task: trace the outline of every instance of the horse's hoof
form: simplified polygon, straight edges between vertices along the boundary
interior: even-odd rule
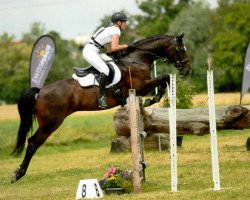
[[[149,98],[147,99],[145,99],[143,106],[146,107],[150,106],[151,104],[150,105],[151,99]]]
[[[146,107],[147,107],[155,103],[155,99],[153,98],[154,99],[147,98],[149,99],[145,99],[143,106]]]
[[[13,175],[11,178],[11,184],[16,182],[17,180],[15,176]]]
[[[14,171],[11,178],[11,183],[15,183],[18,179],[17,178],[17,170],[14,170]]]
[[[20,168],[18,168],[14,170],[11,178],[11,183],[14,183],[20,179],[25,173],[20,173]]]

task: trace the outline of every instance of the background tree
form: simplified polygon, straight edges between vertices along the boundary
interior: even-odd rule
[[[182,10],[170,24],[169,27],[169,34],[177,35],[183,32],[185,33],[184,42],[187,48],[187,52],[191,59],[192,69],[192,73],[190,77],[191,82],[196,85],[196,91],[202,91],[206,90],[206,81],[204,81],[204,77],[206,77],[207,63],[207,59],[208,51],[210,46],[210,41],[212,37],[211,31],[211,23],[210,16],[211,12],[209,8],[203,3],[199,2],[200,3],[195,3],[191,4]]]
[[[219,7],[214,13],[213,18],[213,33],[214,37],[212,38],[213,50],[213,58],[216,69],[219,73],[218,75],[219,77],[218,81],[216,85],[218,90],[222,92],[235,91],[240,91],[243,70],[243,66],[245,53],[247,46],[250,41],[250,28],[249,24],[250,18],[250,3],[233,2],[229,3],[225,1],[220,1]]]
[[[0,100],[4,101],[8,103],[13,103],[17,102],[19,96],[16,94],[21,94],[23,88],[27,88],[29,84],[29,73],[28,75],[29,67],[29,58],[32,46],[23,42],[14,42],[13,37],[9,37],[9,36],[5,34],[1,37],[0,44],[0,55],[1,59],[0,76]]]
[[[169,26],[170,22],[174,19],[179,12],[189,4],[190,0],[181,0],[177,2],[179,3],[173,3],[176,1],[172,0],[145,0],[141,1],[137,0],[138,7],[142,10],[144,14],[135,16],[135,21],[136,27],[135,29],[138,35],[146,36],[155,35],[163,35],[167,33]]]

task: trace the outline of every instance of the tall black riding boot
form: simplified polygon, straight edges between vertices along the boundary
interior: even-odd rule
[[[104,109],[108,108],[108,107],[106,99],[106,92],[105,88],[107,80],[107,78],[108,78],[106,74],[102,73],[101,73],[99,77],[100,78],[99,80],[99,84],[100,94],[98,99],[98,103],[100,108],[104,108]]]

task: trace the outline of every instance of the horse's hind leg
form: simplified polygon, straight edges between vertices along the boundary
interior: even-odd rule
[[[13,183],[17,181],[23,176],[24,176],[27,170],[29,164],[32,157],[35,153],[38,148],[34,143],[30,142],[30,141],[29,139],[27,149],[25,155],[25,156],[20,166],[18,167],[20,168],[15,169],[12,176],[11,181],[11,183]]]
[[[17,181],[23,176],[24,176],[26,172],[30,162],[33,156],[37,150],[46,140],[51,134],[54,131],[58,128],[61,123],[53,126],[52,127],[54,128],[38,128],[38,129],[34,135],[28,139],[28,144],[24,159],[19,167],[20,168],[15,169],[12,176],[11,181],[11,183],[13,183]],[[51,127],[50,125],[49,127]]]

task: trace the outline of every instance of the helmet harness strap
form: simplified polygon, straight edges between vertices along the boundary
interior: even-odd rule
[[[121,24],[119,25],[117,22],[120,22],[119,21],[115,22],[116,26],[117,25],[121,32],[122,32]],[[121,22],[122,23],[124,22],[120,21]]]

